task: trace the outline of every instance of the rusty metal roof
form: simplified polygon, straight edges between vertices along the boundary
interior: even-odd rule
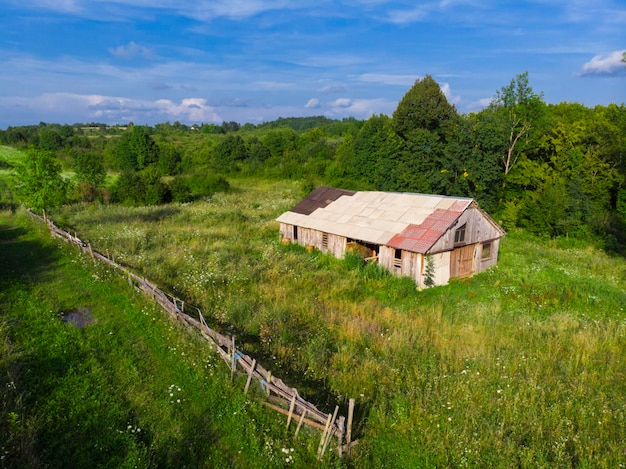
[[[427,252],[446,230],[451,227],[462,213],[472,204],[473,199],[410,193],[394,193],[370,191],[351,192],[321,186],[291,210],[281,215],[276,221],[342,236],[356,240],[422,253]]]

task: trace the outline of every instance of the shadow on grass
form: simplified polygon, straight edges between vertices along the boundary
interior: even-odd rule
[[[35,283],[50,270],[51,264],[58,259],[58,253],[54,247],[29,238],[29,231],[23,228],[0,223],[0,291],[12,283],[18,282]]]

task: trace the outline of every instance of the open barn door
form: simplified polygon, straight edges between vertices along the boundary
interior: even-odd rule
[[[468,245],[470,246],[465,246],[455,249],[451,252],[450,267],[450,278],[469,276],[474,272],[474,256],[476,245]]]

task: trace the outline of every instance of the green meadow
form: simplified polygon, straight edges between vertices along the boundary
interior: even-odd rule
[[[178,297],[200,308],[212,326],[237,336],[238,346],[327,412],[338,402],[344,414],[349,397],[357,400],[353,437],[358,440],[350,458],[339,462],[329,454],[327,463],[356,467],[618,467],[626,463],[626,260],[569,238],[540,239],[516,230],[503,239],[498,266],[484,273],[419,292],[410,279],[396,277],[352,257],[342,260],[279,242],[277,216],[304,196],[297,182],[232,179],[232,191],[191,203],[136,208],[94,204],[69,206],[49,212],[51,219]],[[228,371],[191,333],[179,330],[115,276],[51,240],[19,215],[4,215],[2,252],[11,258],[19,274],[3,274],[3,346],[2,391],[7,397],[2,421],[12,439],[3,451],[14,451],[16,439],[28,442],[21,455],[40,462],[47,457],[85,452],[85,460],[107,461],[106,454],[152,467],[168,466],[179,458],[190,467],[228,465],[245,468],[253,461],[273,467],[287,464],[281,449],[295,447],[294,461],[303,466],[315,465],[315,438],[294,441],[280,417],[272,417],[228,381]],[[84,329],[73,329],[60,321],[58,312],[88,306],[98,320]],[[172,384],[186,393],[184,413],[167,399]],[[56,271],[80,270],[75,278],[60,280]],[[63,433],[72,426],[91,425],[89,432]],[[146,439],[123,429],[148,428]],[[9,393],[11,375],[25,380]],[[45,378],[41,383],[33,376],[40,367]],[[99,391],[92,394],[90,380],[96,379]],[[58,432],[61,443],[46,447]],[[124,454],[111,453],[123,441]],[[44,251],[29,255],[28,245]]]
[[[231,383],[229,370],[205,341],[168,317],[115,273],[96,263],[73,247],[51,237],[43,225],[33,221],[23,212],[2,211],[0,217],[0,468],[46,468],[265,467],[310,467],[317,464],[315,457],[320,435],[305,429],[294,440],[293,427],[286,431],[284,418],[261,405],[254,396],[261,391],[253,388],[247,396],[242,392],[245,379]],[[328,452],[323,462],[331,466],[336,458]],[[78,315],[83,322],[65,321]]]

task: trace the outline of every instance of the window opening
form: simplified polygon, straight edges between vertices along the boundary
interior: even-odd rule
[[[402,250],[400,249],[396,249],[394,255],[394,267],[399,268],[403,267],[402,266]]]
[[[482,252],[481,259],[483,260],[487,260],[491,258],[492,252],[492,244],[493,243],[489,242],[488,243],[484,243],[482,246]]]
[[[465,241],[466,228],[466,224],[463,224],[462,226],[458,228],[455,232],[455,239],[454,241],[455,245],[464,243]]]

